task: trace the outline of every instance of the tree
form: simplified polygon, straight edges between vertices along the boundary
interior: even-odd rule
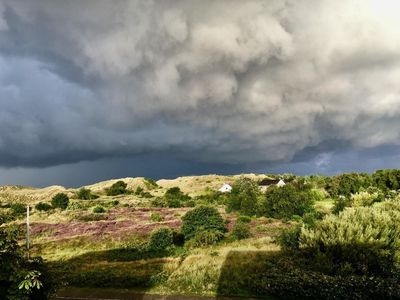
[[[92,195],[91,190],[83,187],[81,188],[80,188],[77,194],[77,198],[79,199],[86,200],[90,200],[92,199]]]
[[[188,212],[182,217],[182,224],[181,229],[186,241],[192,238],[198,233],[204,231],[216,231],[222,233],[226,231],[225,222],[221,215],[216,208],[207,206],[200,206]]]
[[[179,187],[172,187],[167,190],[164,195],[164,199],[165,199],[167,203],[167,207],[175,208],[180,207],[182,206],[182,202],[185,202],[190,199],[190,197],[182,192]]]
[[[345,173],[333,177],[327,185],[326,189],[332,197],[336,197],[341,196],[349,197],[353,194],[357,193],[362,188],[368,188],[371,184],[371,178],[368,174],[364,173]]]
[[[233,184],[231,193],[228,200],[227,207],[227,212],[234,211],[240,211],[242,214],[250,216],[255,215],[257,210],[257,202],[260,195],[260,191],[258,186],[256,182],[246,177],[242,177]]]
[[[54,208],[57,208],[66,209],[69,203],[69,200],[68,196],[64,193],[57,193],[52,199],[51,203]]]
[[[53,288],[51,281],[50,282],[51,276],[47,276],[47,270],[41,258],[35,258],[29,261],[25,258],[22,250],[17,241],[18,232],[14,228],[8,227],[0,227],[0,299],[20,300],[35,299],[48,299],[49,295]]]
[[[260,214],[264,214],[268,217],[279,218],[283,218],[288,219],[295,215],[302,216],[306,213],[314,210],[313,205],[313,194],[310,188],[306,186],[290,184],[286,184],[285,186],[281,187],[273,186],[268,188],[266,193],[265,200],[262,204],[261,202]]]
[[[382,190],[382,191],[387,192],[391,190],[396,190],[400,189],[400,170],[392,169],[388,169],[390,170],[379,170],[372,174],[372,180],[375,186]]]
[[[123,181],[120,180],[116,182],[107,190],[107,196],[114,196],[123,194],[127,193],[127,184]]]

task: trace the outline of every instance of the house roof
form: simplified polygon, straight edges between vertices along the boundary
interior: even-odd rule
[[[259,186],[268,186],[276,184],[281,180],[279,179],[270,179],[267,178],[263,179],[260,183],[259,181]]]

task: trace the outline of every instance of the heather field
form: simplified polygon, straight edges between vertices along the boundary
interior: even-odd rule
[[[360,173],[344,174],[332,177],[318,176],[301,177],[288,174],[279,175],[197,176],[155,181],[145,178],[127,178],[107,181],[76,189],[67,189],[57,186],[40,189],[17,186],[5,186],[0,189],[2,228],[15,228],[21,255],[26,255],[26,206],[30,206],[29,243],[30,258],[39,257],[43,259],[41,273],[43,283],[53,287],[52,292],[63,296],[96,293],[112,294],[112,290],[144,294],[175,295],[265,297],[269,299],[335,299],[338,295],[344,299],[366,299],[383,296],[388,299],[398,299],[398,247],[400,210],[398,190],[386,187],[388,177],[398,179],[396,171],[389,170],[371,175]],[[217,190],[226,183],[233,189],[225,194]],[[265,182],[271,184],[263,189]]]

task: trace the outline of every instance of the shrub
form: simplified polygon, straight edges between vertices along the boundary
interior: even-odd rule
[[[400,246],[400,209],[398,204],[392,204],[391,209],[387,207],[367,207],[349,208],[337,215],[328,215],[321,221],[316,224],[315,228],[302,228],[300,236],[300,248],[313,255],[321,261],[321,265],[329,267],[331,272],[339,272],[344,269],[351,270],[357,274],[363,274],[388,275],[399,271],[398,266],[400,255],[399,244]]]
[[[127,184],[123,181],[120,180],[116,182],[107,190],[107,196],[114,196],[124,194],[128,193],[127,192]]]
[[[280,235],[277,240],[278,244],[282,247],[282,249],[287,251],[289,250],[293,251],[299,249],[299,241],[301,229],[301,226],[296,226],[292,228],[285,228]]]
[[[236,240],[246,239],[247,238],[251,237],[250,227],[248,223],[238,222],[236,222],[231,232],[231,237]]]
[[[144,189],[142,187],[138,186],[135,191],[134,194],[137,195],[141,196],[144,191]]]
[[[391,170],[379,170],[375,172],[372,176],[372,181],[374,182],[375,186],[382,190],[382,191],[387,192],[391,190],[396,190],[400,189],[400,170],[393,169]]]
[[[152,213],[150,219],[152,220],[150,221],[156,222],[160,222],[164,220],[164,218],[161,214],[157,213]]]
[[[25,205],[22,203],[12,203],[10,207],[12,211],[12,213],[16,216],[20,216],[25,214],[27,209]]]
[[[191,240],[190,239],[189,245],[193,247],[204,247],[216,244],[218,242],[223,239],[224,235],[222,231],[216,230],[204,230],[202,231],[198,231]]]
[[[91,190],[83,187],[81,188],[80,188],[77,194],[77,198],[79,199],[86,200],[91,200],[92,198]]]
[[[222,233],[225,232],[225,224],[224,220],[221,215],[216,208],[205,206],[199,206],[192,210],[187,212],[182,218],[183,223],[182,224],[181,230],[186,240],[193,238],[198,232],[205,231],[218,231]]]
[[[185,241],[184,236],[181,232],[178,232],[174,230],[173,233],[173,244],[177,246],[183,246]]]
[[[35,205],[35,209],[39,211],[50,211],[48,210],[52,209],[52,206],[51,205],[47,203],[40,202]]]
[[[237,222],[240,223],[249,223],[251,222],[251,218],[247,216],[240,216],[237,218]]]
[[[68,206],[69,200],[68,196],[64,193],[58,193],[53,197],[51,202],[53,207],[56,208],[66,209]]]
[[[164,195],[164,199],[166,200],[167,207],[174,208],[178,208],[182,206],[182,202],[186,202],[186,201],[190,200],[190,197],[182,192],[179,187],[172,187],[166,191]]]
[[[310,189],[302,186],[295,186],[291,184],[287,184],[282,187],[271,186],[266,192],[265,201],[262,205],[263,206],[260,211],[268,217],[277,218],[281,218],[290,219],[294,215],[303,216],[307,212],[314,211],[313,204],[313,197]]]
[[[93,209],[93,213],[105,213],[106,211],[104,207],[100,206],[95,206]]]
[[[333,177],[327,185],[326,189],[332,197],[336,197],[341,196],[350,197],[350,195],[359,192],[361,188],[366,188],[371,185],[371,178],[368,174],[364,173],[345,173]]]
[[[352,206],[351,205],[351,199],[344,196],[339,196],[338,198],[334,199],[334,205],[332,209],[332,212],[335,214],[339,214],[342,210],[343,212],[344,208]]]
[[[67,208],[69,210],[78,210],[83,208],[81,204],[79,202],[75,201],[70,201]]]
[[[234,211],[240,211],[242,214],[250,216],[255,215],[257,210],[257,199],[260,194],[259,188],[256,182],[248,178],[242,177],[235,182],[232,187],[232,190],[229,197],[227,205],[227,212]]]
[[[169,247],[173,245],[173,231],[169,228],[158,228],[152,232],[149,240],[148,247],[150,251],[163,251],[167,249]]]

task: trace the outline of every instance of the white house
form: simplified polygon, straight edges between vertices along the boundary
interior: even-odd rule
[[[232,188],[233,187],[228,184],[224,183],[223,186],[217,191],[224,193],[231,192]]]
[[[285,186],[287,184],[282,180],[284,179],[280,179],[278,183],[276,185],[279,187]]]

